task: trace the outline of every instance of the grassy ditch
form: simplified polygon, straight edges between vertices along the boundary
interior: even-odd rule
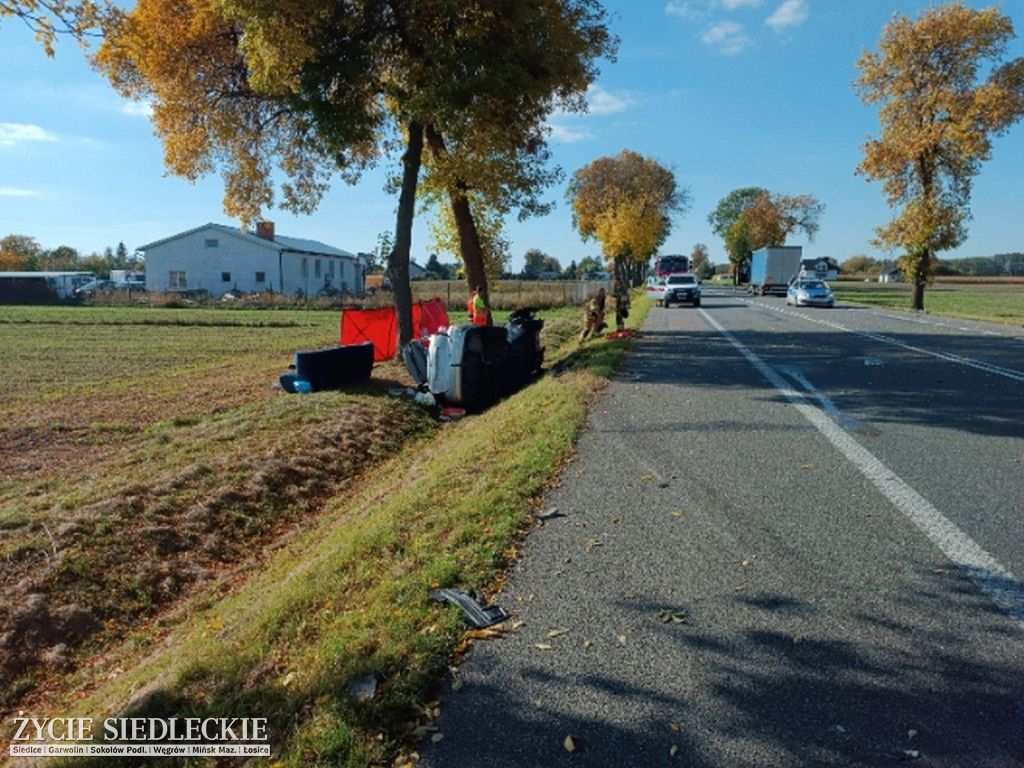
[[[19,448],[0,449],[0,574],[9,625],[14,611],[22,623],[24,651],[5,670],[3,709],[36,715],[182,717],[267,717],[276,765],[389,766],[413,751],[433,689],[455,651],[473,639],[454,608],[431,601],[428,591],[443,585],[486,593],[498,585],[541,497],[572,450],[590,402],[623,356],[628,342],[599,340],[580,348],[578,310],[544,312],[547,374],[487,413],[446,424],[406,399],[390,397],[387,389],[404,382],[404,371],[391,362],[375,369],[373,384],[358,392],[287,396],[270,388],[295,349],[325,346],[337,338],[337,313],[255,314],[198,314],[190,326],[176,310],[124,309],[116,321],[75,313],[66,317],[20,310],[0,313],[4,354],[26,349],[16,406],[0,425],[4,437],[17,436]],[[142,335],[132,356],[95,363],[95,356]],[[377,690],[368,701],[354,702],[349,685],[372,677]],[[638,325],[645,309],[640,298],[629,324]]]

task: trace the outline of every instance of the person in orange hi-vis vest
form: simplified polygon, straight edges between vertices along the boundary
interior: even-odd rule
[[[467,308],[470,322],[477,325],[488,325],[490,321],[490,313],[479,287],[473,290],[467,304]]]

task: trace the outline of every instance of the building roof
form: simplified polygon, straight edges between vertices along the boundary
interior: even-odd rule
[[[257,246],[274,248],[294,252],[315,254],[356,259],[356,255],[347,251],[314,240],[276,235],[272,241],[252,233],[241,230],[236,227],[212,223],[206,224],[141,246],[136,250],[145,251],[193,234],[207,230],[214,230],[222,234],[243,239]]]

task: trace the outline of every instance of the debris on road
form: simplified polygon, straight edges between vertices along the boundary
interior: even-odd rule
[[[483,629],[509,619],[509,615],[502,607],[495,605],[484,607],[465,590],[449,588],[430,590],[429,596],[440,602],[449,602],[455,604],[471,624],[478,629]]]

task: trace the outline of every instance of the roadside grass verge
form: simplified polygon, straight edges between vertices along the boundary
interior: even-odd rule
[[[591,402],[626,351],[629,342],[597,340],[578,345],[579,310],[545,311],[546,375],[484,414],[442,424],[408,401],[386,396],[387,387],[403,381],[397,369],[374,370],[375,386],[358,393],[317,393],[307,396],[267,395],[268,375],[281,372],[280,352],[334,343],[338,318],[270,329],[272,354],[224,371],[214,363],[223,354],[193,344],[192,386],[218,402],[211,408],[202,397],[172,417],[124,420],[126,437],[101,446],[96,459],[57,479],[44,468],[0,481],[1,502],[13,501],[28,489],[31,501],[5,515],[0,543],[20,542],[47,574],[67,577],[49,584],[51,602],[70,589],[105,628],[65,660],[59,675],[30,667],[6,707],[87,717],[267,717],[274,751],[272,765],[388,766],[414,747],[434,689],[453,655],[472,637],[454,608],[431,601],[427,592],[438,586],[462,587],[484,595],[496,589],[559,466],[569,458]],[[243,370],[264,388],[221,397],[215,393],[221,379],[241,376]],[[351,681],[372,676],[377,691],[369,701],[355,702],[347,690]],[[174,403],[155,378],[133,392],[141,404],[153,389],[158,400]],[[31,424],[39,401],[27,397],[18,413]],[[637,299],[629,325],[642,322],[645,299]],[[78,437],[88,442],[93,422],[78,420]],[[131,569],[141,562],[155,570],[144,579]],[[110,400],[122,407],[133,390],[128,387]],[[90,571],[66,569],[78,557]],[[66,516],[81,530],[57,528]],[[330,340],[308,343],[330,328]]]

